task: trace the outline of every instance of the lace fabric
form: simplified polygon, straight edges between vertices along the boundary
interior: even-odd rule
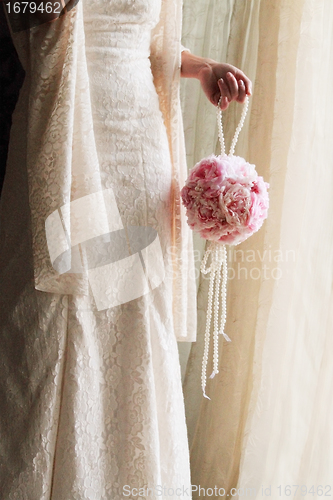
[[[195,286],[191,237],[179,199],[179,188],[186,171],[184,159],[178,89],[180,58],[180,3],[171,1],[159,3],[143,0],[136,2],[94,0],[83,2],[57,21],[12,35],[27,75],[15,113],[1,211],[1,231],[5,242],[1,250],[1,306],[1,383],[6,411],[1,415],[1,490],[7,499],[123,499],[124,486],[142,488],[160,485],[184,488],[183,496],[164,494],[161,498],[190,498],[190,478],[187,436],[176,338],[195,340]],[[101,246],[97,246],[99,259],[111,233],[124,230],[120,246],[131,260],[131,281],[126,280],[126,269],[115,266],[96,277],[100,288],[105,280],[106,300],[119,301],[111,307],[100,307],[92,290],[89,262],[81,233],[93,228]],[[63,228],[64,240],[52,247],[53,263],[47,233],[55,228]],[[70,272],[74,255],[74,242],[84,255],[82,272]],[[120,216],[119,227],[111,232],[108,208],[114,203]],[[143,245],[136,249],[131,230],[150,227],[151,233],[142,233]],[[122,294],[134,293],[134,283],[140,289],[133,300],[126,301]],[[163,264],[163,274],[156,275],[156,255]],[[85,218],[78,222],[75,216],[88,207]],[[96,218],[96,208],[105,206],[105,213]],[[171,42],[165,55],[166,36]],[[68,258],[68,234],[72,240]],[[125,282],[123,289],[111,284]]]
[[[103,190],[102,175],[97,152],[90,98],[90,85],[87,66],[82,8],[80,4],[55,22],[39,26],[23,32],[12,34],[23,65],[28,71],[25,89],[29,96],[29,122],[27,126],[27,168],[29,179],[29,201],[30,205],[34,255],[35,287],[46,292],[88,294],[89,268],[81,269],[81,274],[71,272],[71,263],[76,258],[68,239],[74,241],[86,223],[83,217],[79,222],[73,215],[71,202]],[[194,275],[192,235],[187,225],[185,212],[180,200],[180,189],[185,181],[187,173],[179,95],[179,85],[181,21],[181,2],[169,0],[162,2],[159,22],[153,30],[150,48],[150,58],[155,86],[168,136],[172,168],[172,178],[170,208],[173,227],[169,251],[172,257],[174,269],[173,283],[174,291],[173,305],[176,336],[178,340],[194,341],[196,326],[195,320],[196,294],[193,285]],[[50,240],[63,242],[54,254],[66,253],[63,265],[57,268],[49,258],[52,244]],[[126,9],[116,2],[114,19],[118,28],[126,17]],[[50,224],[50,217],[56,214],[67,231],[69,238],[57,229],[53,219]],[[96,18],[98,12],[103,17],[103,3],[90,2]],[[145,9],[140,7],[134,13],[135,21],[144,19]],[[40,109],[48,109],[41,120]],[[107,43],[109,39],[105,36],[101,43]],[[53,238],[49,238],[51,228],[53,232]],[[67,272],[59,274],[59,268]],[[61,111],[68,107],[66,114]],[[121,31],[123,38],[126,30]],[[112,231],[111,227],[104,232]],[[87,234],[90,238],[95,235]]]

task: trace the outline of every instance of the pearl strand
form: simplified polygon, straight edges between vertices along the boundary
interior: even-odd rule
[[[224,328],[226,320],[226,296],[227,274],[227,254],[225,246],[215,242],[211,242],[205,253],[201,263],[200,269],[203,274],[211,273],[209,285],[205,335],[204,340],[204,351],[202,365],[201,383],[204,397],[210,400],[205,391],[207,379],[206,375],[208,360],[210,337],[210,329],[213,313],[213,298],[214,300],[214,314],[213,345],[213,371],[209,378],[213,378],[218,372],[218,363],[219,359],[218,354],[218,347],[219,333],[223,334],[227,341],[231,341],[229,337],[224,333]],[[222,272],[222,313],[220,327],[219,326],[219,305],[221,277],[221,270]],[[211,265],[207,269],[207,263],[209,255],[211,255]]]
[[[208,361],[209,348],[210,338],[210,328],[212,316],[213,291],[214,287],[215,273],[215,264],[212,251],[214,251],[216,243],[212,242],[209,247],[208,247],[202,260],[200,269],[203,274],[211,273],[210,278],[208,294],[208,300],[206,320],[206,326],[204,340],[204,351],[202,363],[201,383],[202,387],[203,394],[205,398],[210,399],[206,394],[205,390],[206,386],[206,373]],[[211,264],[209,268],[206,267],[207,260],[211,253]]]
[[[249,104],[249,100],[248,96],[246,96],[241,116],[240,121],[237,127],[233,138],[228,156],[233,156],[234,154],[239,135],[243,127],[247,113]],[[217,110],[217,116],[218,134],[221,147],[221,156],[225,156],[225,142],[223,130],[222,117],[222,111],[220,107],[222,96],[221,96],[218,103]]]
[[[225,247],[223,244],[223,248],[222,250],[223,254],[222,259],[223,263],[222,272],[222,290],[221,294],[222,300],[222,307],[221,324],[219,334],[222,334],[226,340],[231,342],[231,340],[228,336],[224,331],[225,323],[226,323],[227,309],[227,278],[228,274],[227,263],[227,252]]]
[[[245,120],[248,109],[249,104],[249,100],[248,96],[246,96],[241,116],[240,121],[236,129],[231,145],[230,149],[229,156],[233,156],[240,132],[242,130]]]
[[[222,111],[220,107],[222,99],[222,94],[221,96],[218,103],[217,112],[217,116],[218,134],[221,147],[221,156],[224,156],[225,154],[225,143],[223,130],[222,115]]]
[[[219,317],[218,315],[219,311],[219,307],[220,297],[219,297],[221,277],[221,265],[222,265],[220,252],[221,248],[219,248],[215,244],[215,252],[214,257],[216,264],[215,290],[214,313],[214,320],[213,343],[213,371],[209,378],[212,378],[219,373],[218,368],[218,330],[219,332],[218,323]]]

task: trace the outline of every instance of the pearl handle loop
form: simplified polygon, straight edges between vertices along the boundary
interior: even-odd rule
[[[249,100],[248,96],[246,96],[241,116],[240,121],[237,127],[233,138],[228,156],[233,156],[234,154],[239,135],[243,127],[247,113],[249,104]],[[221,96],[218,103],[217,110],[217,116],[218,134],[221,147],[221,156],[225,156],[225,142],[223,130],[222,117],[222,111],[220,107],[222,99],[222,96]]]

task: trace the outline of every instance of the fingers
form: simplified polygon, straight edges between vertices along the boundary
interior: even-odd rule
[[[228,108],[229,102],[228,98],[225,96],[221,96],[219,100],[218,104],[220,104],[220,107],[222,111],[226,110]]]
[[[239,84],[240,80],[241,81],[244,83],[245,89],[245,94],[250,96],[251,94],[252,96],[252,83],[251,81],[242,71],[237,68],[235,68],[235,70],[234,75]]]
[[[237,100],[239,92],[238,87],[238,82],[235,77],[231,72],[228,72],[226,75],[226,82],[228,86],[231,99],[229,100]]]
[[[239,86],[239,89],[238,96],[236,100],[240,103],[244,103],[247,93],[246,95],[246,90],[245,85],[242,79],[238,82]]]
[[[252,95],[252,83],[250,79],[243,74],[241,81],[243,81],[243,82],[245,86],[245,92],[248,96]]]
[[[223,78],[222,78],[218,80],[218,85],[222,96],[224,96],[229,102],[232,100],[228,85],[226,83]]]
[[[218,85],[223,99],[221,103],[221,108],[222,110],[226,109],[231,101],[235,100],[240,103],[244,103],[246,95],[251,95],[251,82],[244,74],[242,79],[237,79],[231,72],[227,72],[225,80],[222,78],[218,80]]]

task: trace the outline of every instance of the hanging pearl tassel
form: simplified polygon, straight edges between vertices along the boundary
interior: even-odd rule
[[[210,278],[208,296],[208,302],[204,343],[204,352],[202,364],[202,370],[201,381],[203,394],[205,398],[210,399],[206,394],[205,390],[207,379],[206,373],[207,369],[210,339],[210,328],[213,316],[213,370],[210,379],[219,373],[218,368],[219,357],[218,354],[218,348],[219,334],[223,335],[228,342],[232,340],[224,333],[224,329],[226,321],[226,304],[227,270],[227,254],[225,246],[215,242],[211,242],[204,255],[201,264],[201,271],[204,275],[210,272]],[[219,317],[220,296],[222,301],[220,325],[219,324]],[[207,262],[210,255],[211,257],[211,264],[207,269]],[[222,287],[220,292],[221,278],[222,273]]]
[[[232,341],[224,331],[226,320],[227,269],[227,254],[225,246],[217,242],[211,242],[204,255],[201,264],[201,271],[204,275],[210,272],[210,278],[208,296],[208,301],[204,342],[204,351],[202,365],[201,381],[203,394],[205,398],[210,399],[205,393],[207,378],[206,373],[207,369],[210,339],[210,330],[213,314],[214,313],[213,324],[213,370],[210,376],[212,378],[219,373],[218,368],[218,346],[219,334],[222,334],[227,341]],[[244,123],[248,109],[249,101],[247,95],[242,112],[240,121],[237,127],[232,141],[230,151],[228,156],[233,156],[239,135]],[[220,107],[222,95],[217,106],[217,114],[218,134],[221,147],[221,156],[225,156],[225,143],[223,131],[222,116],[222,111]],[[219,324],[219,315],[220,295],[221,297],[221,310],[220,327]],[[211,257],[211,264],[207,269],[207,262],[210,255]],[[221,275],[222,277],[222,288],[221,285]]]

